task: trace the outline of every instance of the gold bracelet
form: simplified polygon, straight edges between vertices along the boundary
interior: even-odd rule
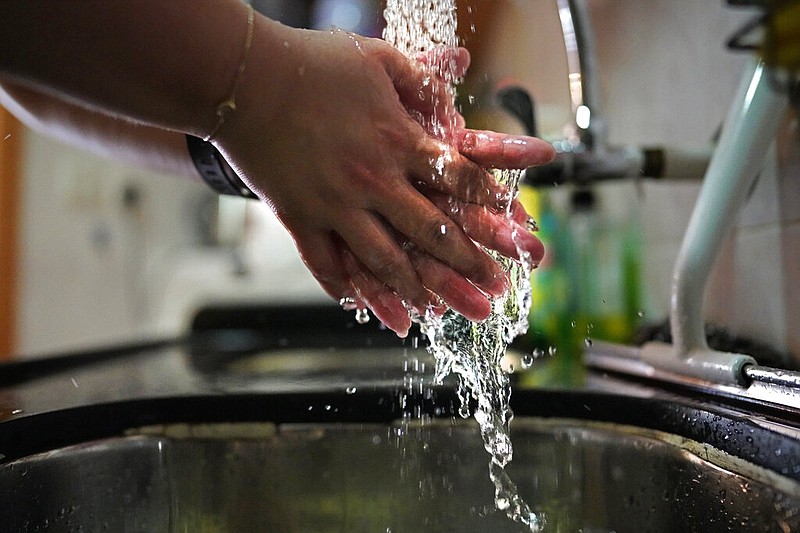
[[[236,111],[236,93],[242,81],[248,55],[252,44],[254,28],[254,11],[251,5],[248,5],[247,32],[241,62],[238,68],[233,87],[229,98],[219,103],[216,109],[217,122],[212,130],[203,140],[207,142],[211,141],[224,123],[226,119]]]

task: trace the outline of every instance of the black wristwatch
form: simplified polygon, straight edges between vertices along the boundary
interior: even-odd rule
[[[188,150],[194,164],[204,181],[216,192],[220,194],[239,196],[253,199],[257,199],[256,195],[246,186],[220,153],[212,144],[192,135],[186,135]]]

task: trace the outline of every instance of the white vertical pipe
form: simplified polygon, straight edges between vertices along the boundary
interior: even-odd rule
[[[737,215],[761,167],[768,149],[776,134],[788,104],[788,98],[776,91],[763,64],[754,60],[751,68],[752,76],[745,75],[727,117],[718,146],[712,158],[673,270],[670,309],[670,315],[673,344],[679,358],[688,358],[694,349],[707,350],[704,328],[704,299],[706,284],[727,233],[736,220]]]

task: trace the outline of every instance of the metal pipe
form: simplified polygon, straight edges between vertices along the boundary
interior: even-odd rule
[[[568,151],[603,150],[605,146],[605,134],[599,102],[599,86],[597,80],[597,63],[595,51],[595,42],[588,7],[585,0],[557,0],[558,10],[567,58],[567,63],[569,74],[569,86],[573,124],[569,125],[573,130],[567,139],[572,145]]]
[[[568,68],[568,86],[571,108],[571,121],[563,127],[564,138],[552,142],[558,156],[550,165],[528,169],[526,180],[534,186],[549,186],[569,182],[586,185],[603,180],[637,177],[663,178],[699,178],[708,164],[709,150],[688,150],[659,147],[610,147],[607,143],[607,130],[600,101],[598,66],[595,41],[587,0],[556,0]],[[525,123],[532,119],[529,113],[503,105]]]
[[[743,373],[745,366],[756,364],[751,357],[739,354],[724,354],[709,349],[706,341],[704,325],[704,301],[706,284],[723,243],[763,163],[767,151],[776,134],[788,104],[787,96],[778,92],[769,81],[764,64],[754,60],[750,69],[744,76],[725,123],[718,147],[712,159],[673,270],[670,309],[672,345],[669,349],[655,343],[643,346],[642,357],[655,366],[677,371],[676,367],[685,366],[684,371],[700,377],[743,384],[746,380]]]

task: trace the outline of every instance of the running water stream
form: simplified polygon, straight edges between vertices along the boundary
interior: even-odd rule
[[[508,345],[517,336],[527,332],[527,319],[531,304],[530,262],[523,252],[521,262],[489,252],[510,276],[511,287],[504,296],[493,299],[491,316],[481,323],[473,322],[449,309],[442,317],[430,313],[414,317],[429,342],[428,349],[436,359],[435,381],[439,383],[452,372],[457,376],[461,416],[468,419],[470,402],[475,402],[474,416],[479,425],[485,449],[490,454],[489,475],[495,487],[495,506],[512,519],[526,525],[532,531],[541,531],[545,518],[531,510],[519,495],[515,485],[505,472],[505,467],[512,458],[513,451],[508,428],[513,417],[509,404],[511,391],[509,376],[500,366]],[[386,22],[383,38],[413,60],[426,56],[425,69],[446,82],[449,91],[440,97],[451,99],[448,105],[435,108],[453,110],[457,82],[457,68],[449,54],[433,53],[437,50],[454,50],[459,46],[455,0],[387,0],[384,15]],[[454,129],[457,117],[453,111],[446,116],[434,116],[431,124],[423,124],[434,134],[446,143],[448,132]],[[515,196],[523,170],[490,170],[497,179],[508,186]],[[442,160],[448,156],[443,152]]]

